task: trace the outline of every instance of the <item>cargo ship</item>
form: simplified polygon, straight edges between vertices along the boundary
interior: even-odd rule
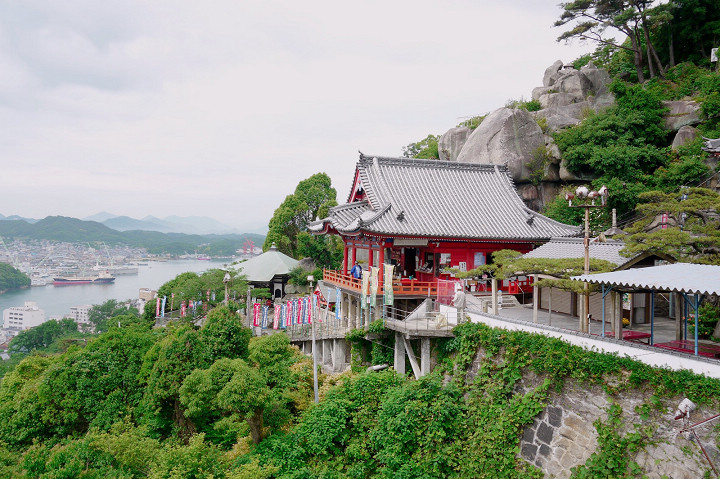
[[[96,276],[69,276],[53,277],[53,285],[57,286],[81,284],[107,284],[115,282],[115,277],[107,271],[103,271]]]

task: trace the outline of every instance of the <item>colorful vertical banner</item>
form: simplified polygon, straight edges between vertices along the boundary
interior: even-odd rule
[[[394,302],[393,280],[394,268],[394,264],[384,264],[383,268],[384,299],[384,304],[393,306]]]
[[[370,276],[370,271],[366,270],[362,270],[361,289],[361,309],[367,309],[367,303],[369,286]]]
[[[335,318],[339,320],[341,318],[342,310],[341,312],[342,306],[342,299],[341,291],[339,287],[336,287],[336,293],[335,314]]]
[[[297,298],[293,299],[293,310],[294,324],[296,325],[301,324],[301,300]]]
[[[378,284],[379,268],[372,265],[370,268],[371,272],[370,277],[370,306],[375,307],[376,305],[376,298],[378,290],[379,282]]]
[[[159,317],[160,315],[160,309],[161,301],[160,297],[157,297],[156,304],[156,317]]]
[[[287,315],[288,305],[284,302],[281,307],[281,311],[280,326],[281,329],[285,329],[287,326],[287,320],[288,316]]]
[[[261,304],[259,303],[254,303],[253,306],[253,326],[258,327],[260,324],[260,312]]]
[[[163,296],[161,307],[161,317],[165,318],[165,309],[167,296]]]
[[[291,326],[292,322],[292,301],[288,300],[286,304],[285,317],[285,323],[286,327],[287,327]]]
[[[310,298],[311,303],[310,316],[310,323],[311,325],[313,321],[319,320],[318,307],[318,295],[316,294],[312,294]]]
[[[182,301],[181,306],[181,317],[185,317],[186,313],[186,305],[185,301]]]
[[[268,312],[269,308],[267,305],[263,306],[262,307],[262,312],[261,329],[266,329],[268,326]]]
[[[274,314],[273,329],[277,330],[279,327],[281,311],[282,311],[282,306],[280,305],[275,305]]]

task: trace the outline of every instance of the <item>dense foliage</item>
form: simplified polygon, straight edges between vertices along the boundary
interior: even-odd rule
[[[269,231],[262,249],[267,250],[274,244],[278,249],[289,256],[300,259],[306,257],[314,259],[317,266],[337,269],[342,259],[342,242],[336,236],[328,235],[315,236],[307,232],[307,225],[316,219],[327,217],[329,208],[337,205],[336,192],[328,175],[324,173],[319,173],[299,182],[293,194],[287,196],[283,202],[275,211],[269,223]]]
[[[456,337],[438,344],[440,365],[432,374],[414,381],[390,371],[320,377],[321,403],[312,407],[312,363],[290,345],[284,333],[254,338],[235,313],[220,306],[210,313],[201,329],[182,321],[156,331],[140,320],[109,331],[57,355],[29,355],[4,377],[0,386],[0,476],[5,477],[299,478],[416,477],[465,477],[510,478],[542,477],[541,472],[518,456],[521,435],[568,380],[588,388],[600,386],[611,396],[637,390],[654,391],[642,414],[667,415],[661,398],[685,394],[697,403],[717,406],[720,381],[681,372],[655,369],[629,359],[586,351],[550,337],[492,329],[468,322],[454,329]],[[622,411],[615,404],[608,412],[608,420],[596,422],[600,445],[586,463],[573,470],[573,477],[622,477],[638,470],[633,455],[647,445],[652,433],[647,426],[627,433],[621,425]],[[382,334],[382,324],[373,325],[374,334]],[[525,382],[528,374],[541,380]]]
[[[2,292],[11,289],[15,289],[30,286],[30,278],[10,265],[5,263],[0,263],[0,292]]]

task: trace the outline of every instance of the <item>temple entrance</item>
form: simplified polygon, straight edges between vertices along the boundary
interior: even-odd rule
[[[403,267],[404,271],[403,276],[408,277],[415,277],[416,261],[417,250],[414,248],[405,248],[404,261]]]

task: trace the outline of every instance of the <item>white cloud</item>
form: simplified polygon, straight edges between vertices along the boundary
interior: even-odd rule
[[[540,84],[544,68],[558,58],[569,61],[590,48],[564,47],[553,40],[560,32],[550,28],[560,9],[530,0],[518,2],[480,1],[310,1],[304,2],[252,1],[134,1],[115,3],[70,0],[65,2],[12,2],[0,8],[0,107],[2,162],[6,186],[1,195],[3,213],[39,217],[55,214],[83,217],[104,210],[125,216],[208,215],[242,227],[244,223],[266,223],[273,211],[300,180],[322,170],[331,175],[341,203],[346,197],[358,149],[370,154],[399,155],[403,145],[454,127],[462,118],[500,108],[509,98],[529,97],[531,88]]]

